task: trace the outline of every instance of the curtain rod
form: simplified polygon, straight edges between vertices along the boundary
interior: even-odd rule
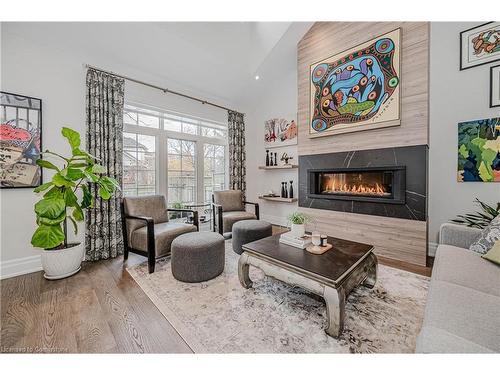
[[[180,96],[191,100],[196,101],[202,104],[205,104],[222,109],[235,112],[240,113],[240,112],[202,99],[175,91],[152,84],[135,79],[124,75],[119,74],[109,71],[87,64],[85,64],[85,68],[90,68],[94,70],[100,71],[104,73],[110,74],[129,81],[134,82],[146,86],[162,91],[166,94],[168,93]]]

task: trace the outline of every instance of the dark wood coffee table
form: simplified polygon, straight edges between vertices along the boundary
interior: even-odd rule
[[[373,246],[365,244],[329,237],[328,242],[333,245],[332,249],[321,255],[315,255],[303,250],[279,242],[280,234],[266,238],[243,245],[243,252],[239,259],[238,272],[241,285],[246,288],[252,287],[252,282],[249,277],[249,265],[255,266],[260,269],[267,275],[282,281],[288,284],[301,287],[324,298],[327,306],[327,324],[326,333],[337,338],[343,331],[346,298],[352,289],[362,284],[372,289],[375,284],[377,275],[377,259],[373,251]]]

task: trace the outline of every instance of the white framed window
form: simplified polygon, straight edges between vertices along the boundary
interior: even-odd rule
[[[204,157],[204,203],[210,203],[213,191],[225,190],[226,186],[227,165],[226,160],[226,150],[225,146],[216,144],[204,144],[204,149],[203,153]]]
[[[124,109],[124,136],[123,157],[124,171],[123,188],[125,196],[153,194],[162,194],[166,196],[169,205],[178,205],[210,203],[212,191],[222,190],[228,187],[228,167],[227,124],[193,116],[133,103],[126,103]]]
[[[167,141],[167,154],[168,168],[167,172],[168,178],[168,192],[167,196],[169,205],[189,204],[193,204],[197,203],[197,161],[196,142],[188,140],[169,138]]]
[[[123,189],[124,195],[142,195],[155,194],[156,190],[156,156],[155,147],[156,141],[154,136],[135,133],[123,133]]]

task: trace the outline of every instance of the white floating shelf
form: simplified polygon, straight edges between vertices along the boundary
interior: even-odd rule
[[[260,166],[257,168],[261,169],[266,170],[285,169],[289,169],[298,168],[298,165],[289,164],[289,165],[270,166]]]
[[[274,197],[270,197],[260,196],[257,198],[264,200],[272,201],[276,202],[287,203],[292,203],[297,201],[299,199],[295,198],[290,198]]]

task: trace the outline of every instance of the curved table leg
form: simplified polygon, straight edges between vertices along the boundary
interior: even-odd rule
[[[363,283],[363,285],[369,288],[373,288],[375,286],[377,279],[377,272],[378,262],[376,256],[372,253],[368,256],[370,256],[371,264],[368,270],[368,273],[366,278]]]
[[[238,275],[240,283],[243,287],[247,289],[252,287],[253,284],[249,276],[249,265],[247,261],[248,259],[248,254],[244,251],[240,256],[238,263]]]
[[[345,303],[345,293],[343,288],[336,289],[326,286],[325,285],[323,298],[325,299],[327,310],[327,327],[325,331],[329,335],[333,337],[339,337],[343,330],[344,325]]]

